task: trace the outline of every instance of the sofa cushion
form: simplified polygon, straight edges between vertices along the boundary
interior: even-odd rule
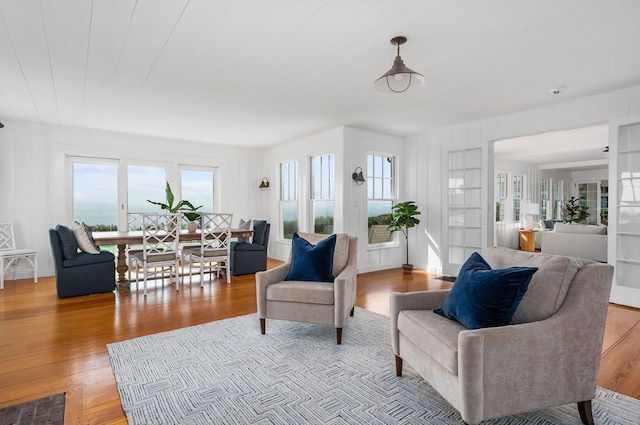
[[[63,260],[63,267],[67,268],[72,267],[84,266],[88,265],[101,263],[114,262],[115,258],[114,254],[110,252],[106,251],[102,251],[98,254],[90,254],[83,252],[79,252],[76,258],[72,260],[68,259]],[[115,262],[114,267],[115,269]]]
[[[502,268],[516,265],[520,265],[539,268],[530,282],[526,293],[520,303],[511,322],[513,324],[525,323],[542,320],[551,317],[562,305],[574,277],[583,264],[580,260],[573,258],[520,251],[498,247],[486,248],[483,254],[485,259],[493,268]]]
[[[553,230],[557,233],[569,233],[588,234],[607,235],[607,226],[585,225],[562,223],[556,223]]]
[[[252,243],[259,245],[265,245],[265,241],[267,230],[267,220],[253,220],[252,223],[254,234],[253,233]]]
[[[264,252],[266,248],[266,247],[262,245],[258,245],[254,243],[232,242],[231,245],[231,251],[235,251],[237,252],[241,251],[245,252],[249,251]]]
[[[294,233],[292,241],[291,266],[285,281],[295,280],[304,281],[327,282],[333,282],[335,278],[332,273],[334,252],[336,240],[336,236],[334,235],[320,241],[315,245],[305,239]]]
[[[404,335],[415,344],[423,351],[443,366],[454,375],[458,374],[458,333],[466,329],[463,325],[456,321],[450,320],[434,313],[430,310],[403,310],[399,313],[397,326],[399,332]]]
[[[100,249],[93,239],[91,231],[87,225],[83,222],[84,223],[77,223],[77,225],[73,231],[77,241],[79,247],[81,251],[91,254],[100,254]]]
[[[346,266],[348,261],[350,244],[350,236],[344,233],[335,234],[336,238],[336,241],[334,253],[333,267],[332,274],[337,277],[342,272]],[[305,233],[299,232],[298,235],[313,244],[317,244],[318,242],[332,236],[328,234]]]
[[[327,283],[303,281],[286,281],[268,285],[266,293],[266,299],[270,301],[283,301],[297,303],[319,304],[330,305],[334,305],[334,291],[333,285],[327,285]]]
[[[75,260],[78,254],[78,244],[75,236],[73,231],[69,227],[61,225],[57,225],[55,229],[59,237],[61,243],[64,259]]]
[[[475,329],[507,325],[511,321],[516,310],[526,291],[531,278],[538,268],[516,266],[503,269],[494,269],[476,252],[470,256],[462,267],[452,289],[449,293],[442,308],[435,311],[436,313],[459,322],[469,329]]]

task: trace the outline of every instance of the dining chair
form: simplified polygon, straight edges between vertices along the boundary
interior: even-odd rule
[[[198,264],[200,275],[200,286],[203,287],[204,281],[204,271],[211,273],[216,272],[218,278],[224,266],[227,284],[231,282],[230,261],[231,225],[233,215],[228,213],[200,213],[201,233],[200,245],[191,245],[183,247],[181,256],[183,267],[187,262],[189,265],[189,282],[192,282],[194,264]]]
[[[125,252],[126,256],[127,268],[127,278],[130,282],[132,279],[132,270],[134,269],[133,262],[133,257],[138,253],[142,252],[142,245],[128,245]],[[142,213],[127,213],[128,224],[127,231],[137,231],[142,230]]]
[[[175,274],[176,282],[176,291],[178,287],[179,243],[181,213],[164,214],[158,213],[141,214],[143,240],[142,251],[135,253],[132,257],[132,265],[142,268],[144,283],[144,296],[147,296],[147,282],[149,275],[156,276],[160,275],[164,280],[164,274],[168,271],[170,280]],[[139,273],[136,273],[136,287],[139,280]]]
[[[25,260],[29,267],[25,270],[32,270],[34,277],[34,283],[37,283],[37,251],[34,249],[16,249],[14,230],[12,223],[0,223],[0,289],[4,289],[4,277],[6,272],[12,270],[12,276],[14,281],[16,280],[15,275],[16,268],[20,260]]]

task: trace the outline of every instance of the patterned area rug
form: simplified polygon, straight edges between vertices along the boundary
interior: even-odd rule
[[[341,345],[335,345],[335,331],[332,327],[274,320],[267,320],[267,335],[260,335],[258,319],[255,314],[138,338],[107,345],[123,406],[130,424],[442,424],[461,424],[461,416],[406,364],[401,378],[395,376],[394,358],[390,346],[389,318],[357,308],[354,317],[347,320]],[[640,401],[600,388],[593,403],[596,424],[636,424],[640,414]],[[483,422],[488,425],[581,424],[576,405],[574,404]]]
[[[60,393],[54,395],[0,409],[0,425],[62,425],[64,421],[65,397],[65,393]]]

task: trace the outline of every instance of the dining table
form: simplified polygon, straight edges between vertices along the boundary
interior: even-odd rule
[[[97,245],[102,246],[117,245],[117,258],[116,269],[118,276],[118,292],[127,292],[130,288],[130,282],[127,278],[128,266],[126,258],[126,251],[128,246],[135,245],[143,245],[143,234],[142,230],[133,230],[129,231],[113,231],[93,232],[92,236]],[[179,235],[179,241],[201,241],[201,231],[192,232],[182,229]],[[231,238],[246,237],[251,237],[253,234],[253,230],[231,229]]]

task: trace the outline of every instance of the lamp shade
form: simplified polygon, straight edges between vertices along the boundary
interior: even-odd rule
[[[539,204],[535,203],[523,203],[522,206],[522,214],[526,215],[530,214],[531,215],[537,215],[540,213],[540,209]]]

